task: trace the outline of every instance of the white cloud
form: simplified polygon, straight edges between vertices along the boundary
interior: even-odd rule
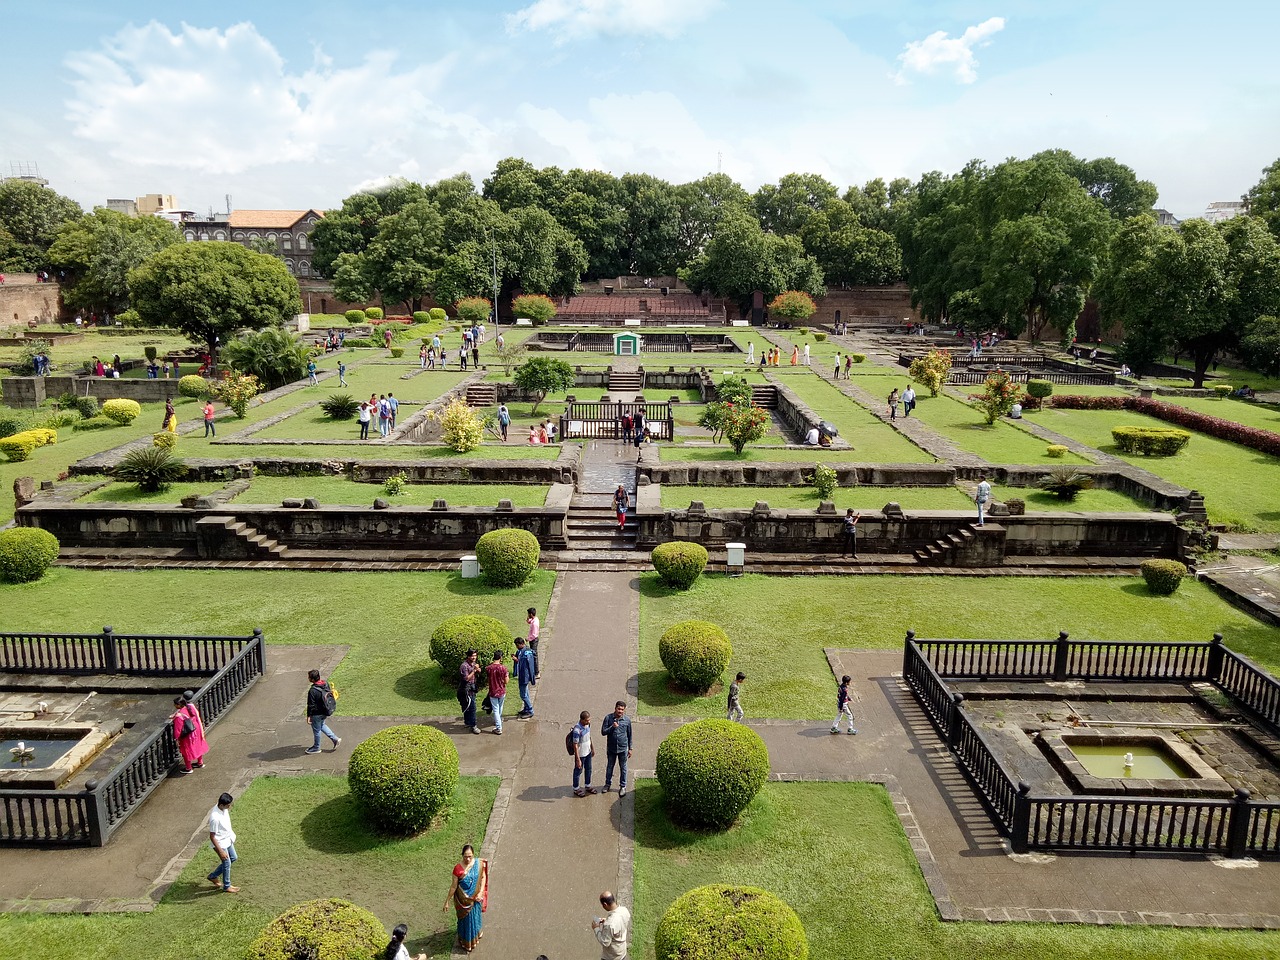
[[[1000,17],[992,17],[977,25],[967,28],[960,37],[953,38],[943,31],[938,31],[919,41],[910,41],[897,59],[901,66],[894,78],[897,83],[905,83],[907,73],[912,72],[930,75],[945,71],[954,71],[955,79],[968,85],[977,79],[974,49],[990,44],[992,36],[1004,28],[1005,20]]]
[[[532,4],[507,17],[508,32],[548,30],[556,32],[556,42],[598,35],[656,35],[673,39],[689,24],[705,18],[720,4],[720,0],[536,0]]]

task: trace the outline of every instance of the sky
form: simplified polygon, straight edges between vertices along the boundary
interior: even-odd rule
[[[453,4],[413,2],[146,2],[142,0],[0,0],[5,95],[0,103],[0,176],[34,163],[53,188],[89,207],[149,193],[174,194],[181,207],[204,213],[232,208],[333,208],[353,192],[394,176],[426,183],[467,171],[479,185],[503,157],[519,156],[536,165],[647,173],[681,183],[721,170],[751,190],[791,172],[819,173],[841,187],[937,170],[952,174],[973,158],[991,163],[1061,147],[1085,158],[1112,156],[1158,186],[1161,206],[1184,218],[1201,213],[1210,201],[1237,200],[1280,155],[1280,66],[1272,48],[1280,30],[1280,4],[1133,0],[790,0],[475,0]]]

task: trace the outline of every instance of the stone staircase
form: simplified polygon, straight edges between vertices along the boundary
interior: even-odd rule
[[[628,512],[623,530],[619,531],[612,503],[612,494],[600,493],[577,493],[572,498],[566,519],[566,536],[570,550],[597,554],[602,551],[632,551],[636,548],[637,524],[632,511]]]
[[[640,371],[611,369],[609,374],[608,391],[609,395],[623,402],[630,402],[643,391],[643,380]]]
[[[478,382],[468,385],[465,398],[468,405],[477,408],[498,406],[497,386],[491,383]]]
[[[970,523],[915,551],[914,555],[918,564],[936,566],[952,566],[957,564],[958,554],[963,552],[975,542],[977,535],[976,524]]]
[[[221,540],[217,550],[218,555],[228,557],[239,554],[248,559],[267,560],[285,558],[289,549],[261,532],[248,523],[225,516],[206,516],[197,521],[197,535],[202,541]]]
[[[751,400],[754,405],[765,409],[772,410],[777,408],[777,402],[778,390],[776,386],[771,384],[756,384],[751,386]]]

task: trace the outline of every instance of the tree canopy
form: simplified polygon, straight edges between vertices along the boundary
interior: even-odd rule
[[[34,271],[45,262],[45,255],[62,224],[79,219],[83,210],[76,202],[36,183],[16,179],[0,180],[0,272]]]
[[[129,306],[127,274],[153,254],[181,241],[181,232],[172,223],[154,216],[131,217],[105,208],[97,208],[91,214],[63,223],[47,253],[47,261],[52,265],[63,269],[67,276],[62,286],[63,299],[70,307],[119,313]]]
[[[1261,180],[1251,188],[1242,198],[1248,206],[1251,215],[1262,219],[1273,234],[1280,239],[1280,158],[1263,170]]]
[[[532,358],[520,364],[516,369],[513,376],[513,383],[519,388],[532,394],[535,399],[530,414],[536,414],[538,407],[545,398],[548,393],[566,391],[574,385],[575,377],[573,366],[566,361],[549,358]]]

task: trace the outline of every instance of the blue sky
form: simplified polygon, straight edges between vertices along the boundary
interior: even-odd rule
[[[972,157],[992,162],[1059,146],[1085,157],[1114,156],[1159,186],[1161,204],[1183,217],[1199,214],[1209,201],[1237,199],[1280,154],[1280,69],[1272,47],[1280,29],[1280,8],[1268,4],[1029,0],[924,2],[700,0],[479,0],[464,4],[293,2],[176,3],[0,0],[6,95],[0,109],[0,170],[33,160],[53,187],[90,207],[111,198],[168,192],[192,210],[264,207],[332,207],[356,189],[392,175],[426,182],[466,170],[479,182],[503,156],[521,156],[536,164],[646,172],[680,183],[720,168],[751,189],[789,172],[818,172],[842,186],[936,170],[953,173]]]

